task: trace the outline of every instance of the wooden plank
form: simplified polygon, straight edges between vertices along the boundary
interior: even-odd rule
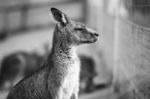
[[[51,12],[49,11],[50,7],[53,7],[51,6],[49,7],[45,7],[41,9],[42,8],[31,10],[29,11],[28,16],[27,25],[28,27],[33,26],[39,24],[47,24],[53,22],[54,22],[52,15],[51,17]],[[68,16],[74,19],[82,18],[83,17],[82,10],[82,4],[80,3],[72,3],[70,4],[54,5],[53,6],[64,11]]]
[[[20,31],[28,30],[37,29],[48,28],[52,26],[53,26],[53,25],[55,21],[53,19],[49,10],[51,6],[45,6],[45,7],[33,9],[30,9],[27,13],[25,24],[21,24],[23,23],[22,21],[24,16],[21,16],[21,12],[20,11],[16,11],[9,13],[8,12],[7,26],[3,24],[7,22],[5,22],[1,25],[2,29],[1,27],[1,31],[3,34],[3,28],[4,28],[8,31],[6,31],[8,36],[12,35],[13,34],[24,33]],[[83,4],[80,2],[71,2],[73,3],[69,3],[58,5],[60,4],[52,5],[62,10],[70,17],[75,20],[82,21],[83,19],[84,14],[83,13]],[[3,18],[0,19],[2,22],[3,20]]]
[[[41,7],[50,6],[55,5],[68,4],[73,3],[78,1],[70,0],[61,0],[63,1],[55,2],[45,2],[31,3],[27,3],[29,2],[20,4],[12,5],[7,5],[9,6],[5,5],[6,6],[2,5],[0,7],[0,12],[7,12],[5,11],[10,12],[14,11],[23,10],[21,9],[25,6],[27,6],[28,9],[35,9]]]

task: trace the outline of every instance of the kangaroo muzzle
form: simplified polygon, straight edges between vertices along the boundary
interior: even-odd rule
[[[99,37],[99,34],[98,33],[94,33],[94,36]]]
[[[96,42],[98,40],[99,36],[99,34],[97,33],[93,33],[91,34],[92,36],[92,43]]]
[[[99,34],[95,31],[89,28],[86,28],[88,33],[90,33],[90,34],[92,38],[91,39],[91,43],[93,43],[97,41],[99,37]]]

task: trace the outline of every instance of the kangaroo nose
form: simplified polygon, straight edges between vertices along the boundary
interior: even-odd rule
[[[94,33],[94,35],[98,37],[100,35],[98,33]]]

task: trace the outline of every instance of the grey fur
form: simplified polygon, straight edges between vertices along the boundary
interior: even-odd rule
[[[48,57],[41,68],[40,68],[34,73],[27,77],[21,81],[15,86],[13,87],[8,95],[7,99],[71,99],[78,99],[79,80],[80,66],[80,62],[78,57],[75,51],[77,45],[83,44],[83,40],[90,43],[95,43],[93,42],[97,41],[98,34],[86,30],[85,26],[83,24],[74,22],[70,19],[64,14],[56,8],[52,10],[59,14],[52,15],[57,18],[61,18],[61,16],[56,16],[59,15],[63,14],[67,20],[66,24],[62,23],[61,19],[57,19],[58,23],[55,28],[53,40],[53,45],[51,54]],[[77,31],[73,30],[78,27],[81,26],[79,27],[84,29],[83,30]]]

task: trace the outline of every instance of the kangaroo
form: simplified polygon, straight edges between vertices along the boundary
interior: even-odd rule
[[[57,22],[56,26],[55,27],[53,38],[52,48],[51,53],[43,64],[43,66],[41,67],[35,72],[22,80],[11,89],[7,97],[7,99],[78,99],[79,80],[80,66],[80,62],[78,57],[76,53],[76,47],[80,45],[86,43],[93,43],[97,41],[99,35],[94,31],[90,29],[89,29],[82,24],[78,22],[75,22],[69,18],[66,14],[59,10],[55,8],[51,8],[51,11],[54,18]]]

